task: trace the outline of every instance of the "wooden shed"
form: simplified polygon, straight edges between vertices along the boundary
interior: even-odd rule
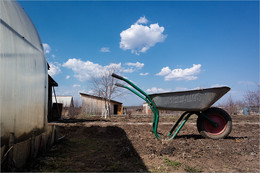
[[[80,92],[80,96],[82,99],[82,112],[87,114],[90,115],[103,115],[105,111],[105,98],[92,95],[81,93]],[[115,100],[110,100],[110,108],[111,114],[118,115],[122,115],[123,113],[123,105],[121,102],[113,101]]]
[[[61,103],[62,105],[62,115],[60,115],[64,118],[66,118],[72,115],[73,114],[73,110],[74,106],[73,97],[71,96],[56,96],[56,98],[53,96],[52,98],[52,102],[55,103],[56,103],[56,99],[57,100],[57,103]]]

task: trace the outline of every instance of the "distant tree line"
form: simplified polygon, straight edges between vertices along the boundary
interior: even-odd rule
[[[235,102],[231,96],[230,95],[226,103],[219,105],[219,107],[221,107],[225,109],[230,115],[241,114],[243,110],[243,108],[247,108],[250,114],[260,113],[260,85],[258,85],[257,89],[253,91],[248,90],[244,95],[242,100],[236,101]]]

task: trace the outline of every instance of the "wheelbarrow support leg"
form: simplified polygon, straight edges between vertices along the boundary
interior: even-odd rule
[[[167,136],[170,136],[179,124],[183,118],[188,112],[186,112],[181,115],[181,116],[178,120],[170,131],[168,135],[167,133]]]
[[[168,135],[167,134],[168,138],[171,134],[172,136],[167,140],[170,140],[176,137],[176,136],[188,120],[193,113],[186,112],[181,115],[181,116],[170,131]],[[172,134],[174,130],[175,130],[178,125],[178,127],[176,131],[175,131],[173,135]],[[179,124],[184,117],[185,117],[185,118],[179,126]]]

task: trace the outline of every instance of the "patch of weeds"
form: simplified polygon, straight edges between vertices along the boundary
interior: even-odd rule
[[[99,157],[97,156],[101,153],[103,153],[109,148],[105,146],[105,142],[99,139],[88,137],[90,138],[78,138],[80,139],[75,138],[71,139],[74,144],[73,147],[70,148],[70,151],[75,154],[75,153],[79,152],[77,157],[81,157],[79,156],[86,157]]]
[[[62,168],[59,170],[56,171],[63,172],[79,172],[71,168]]]
[[[90,137],[88,138],[72,139],[73,142],[75,142],[75,145],[79,145],[80,146],[84,145],[84,147],[82,148],[89,149],[99,149],[99,146],[96,144],[99,144],[103,141],[97,140],[99,139],[91,138]]]
[[[202,169],[202,167],[198,168],[189,166],[185,166],[184,169],[184,171],[189,172],[202,172],[203,167]]]
[[[175,117],[168,117],[168,119],[173,120],[177,120],[177,118]]]
[[[227,165],[224,167],[229,169],[232,168],[228,165]]]
[[[129,120],[128,119],[124,119],[121,121],[125,122],[129,122]]]
[[[143,171],[147,169],[145,165],[144,165],[138,161],[135,163],[134,164],[135,167],[139,168],[139,172],[145,172]]]
[[[68,158],[70,155],[71,154],[66,151],[62,151],[64,152],[57,152],[53,154],[53,157],[60,158]]]
[[[158,172],[166,172],[166,169],[163,165],[158,168]]]
[[[113,171],[119,171],[120,169],[121,164],[120,161],[115,162],[114,164],[107,167],[106,167],[104,171],[113,172],[111,171],[115,172]]]
[[[154,167],[151,171],[152,172],[157,172],[162,173],[163,172],[167,172],[165,167],[163,166],[165,165],[162,165],[157,168]]]
[[[95,142],[94,139],[90,138],[74,138],[70,140],[73,142],[79,144],[83,144]]]
[[[152,172],[157,172],[156,168],[154,166],[151,171]]]
[[[172,167],[176,170],[178,170],[181,165],[182,164],[178,161],[172,161],[167,158],[164,158],[164,163],[168,164],[167,165]]]
[[[55,171],[53,172],[59,171],[57,170],[61,167],[62,163],[61,161],[53,159],[52,157],[51,159],[50,159],[44,163],[44,167],[40,170],[43,172],[50,172]]]

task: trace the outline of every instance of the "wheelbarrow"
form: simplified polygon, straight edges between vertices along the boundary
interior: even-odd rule
[[[176,137],[178,133],[188,120],[190,116],[194,114],[198,116],[197,121],[197,128],[199,132],[202,136],[206,138],[217,139],[221,139],[227,137],[230,133],[232,129],[232,120],[230,115],[224,110],[220,108],[215,107],[211,107],[214,103],[229,91],[231,89],[228,87],[219,87],[203,89],[193,90],[178,92],[173,92],[159,93],[148,95],[142,90],[130,81],[123,77],[113,73],[112,76],[129,84],[131,87],[118,83],[116,83],[116,86],[125,88],[132,92],[138,96],[142,99],[148,104],[154,115],[152,128],[155,135],[159,140],[170,140]],[[184,111],[185,112],[181,115],[167,135],[163,135],[157,132],[159,120],[159,109],[164,110]]]

